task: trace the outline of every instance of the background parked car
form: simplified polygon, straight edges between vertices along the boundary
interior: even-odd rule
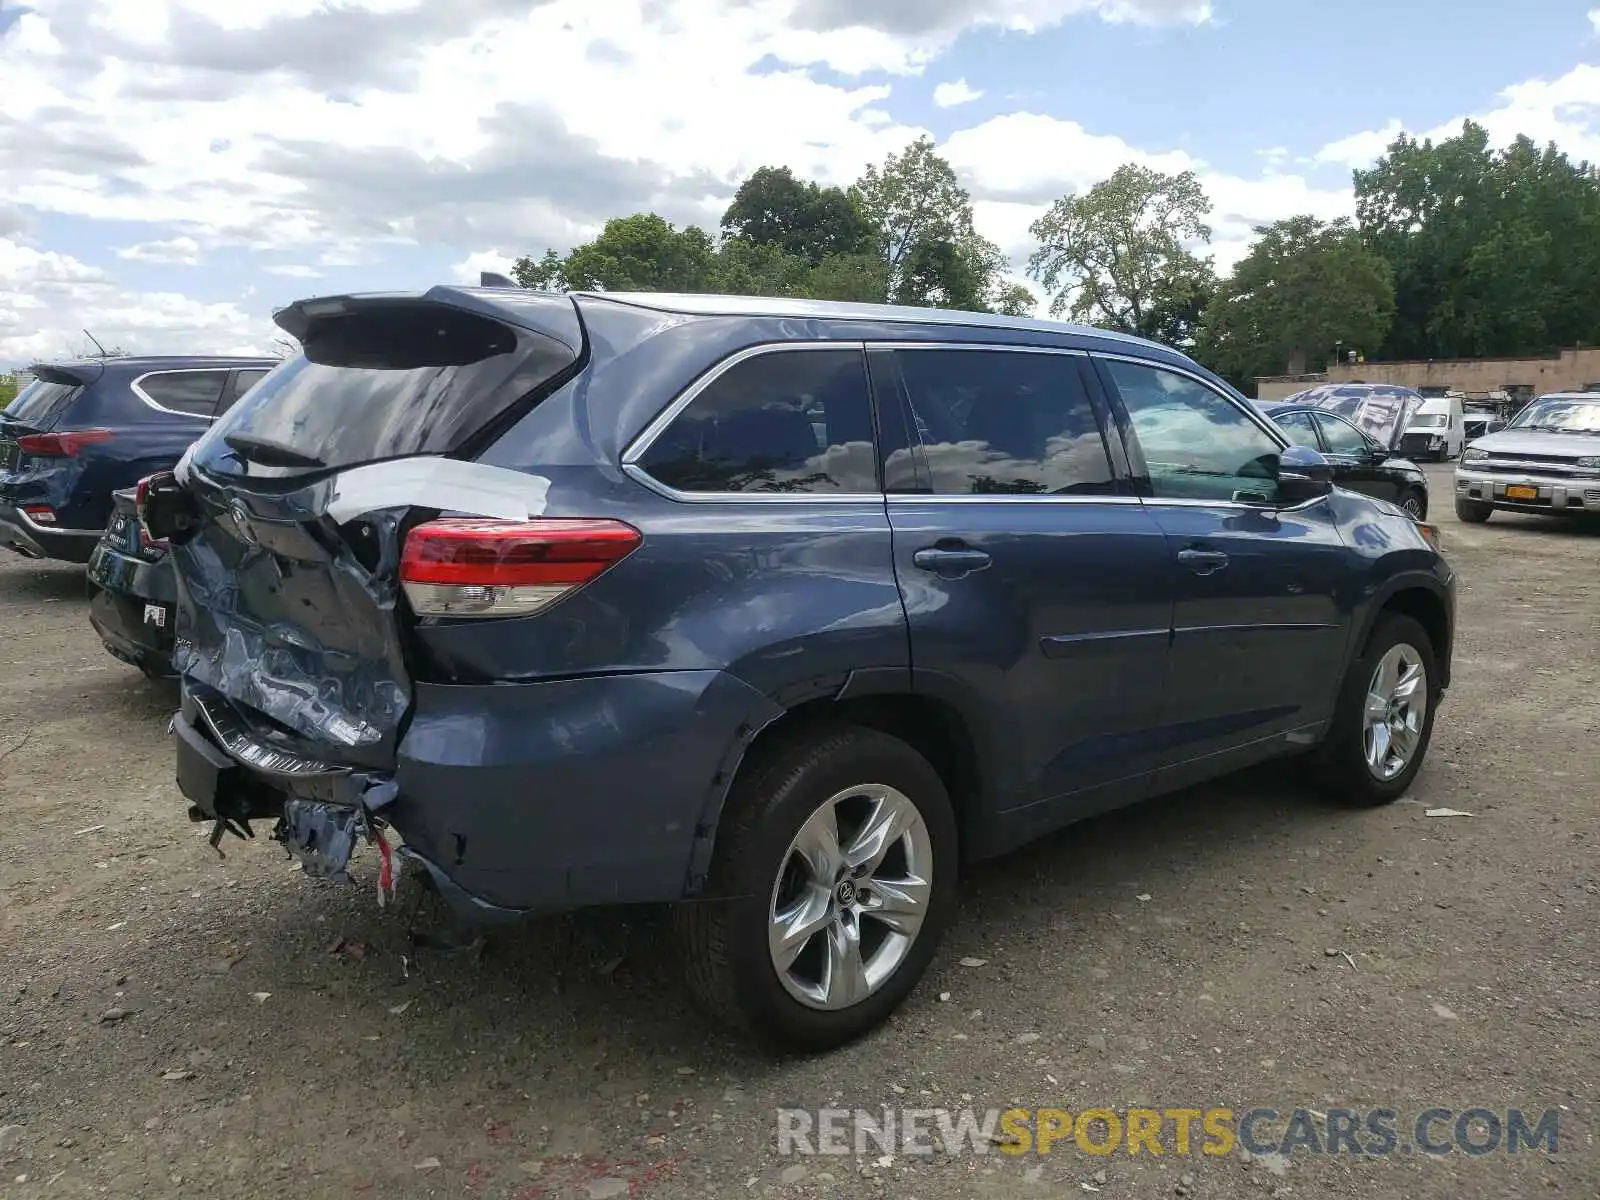
[[[184,356],[107,358],[34,366],[35,380],[0,413],[0,544],[27,556],[86,563],[112,514],[114,492],[175,464],[186,448],[252,384],[277,364],[271,359]]]
[[[90,592],[90,620],[110,654],[138,668],[153,679],[171,675],[175,583],[166,545],[149,537],[137,518],[136,489],[120,489],[114,495],[114,512],[92,555],[87,570]]]
[[[1462,400],[1459,396],[1425,397],[1421,406],[1410,418],[1399,449],[1407,458],[1443,461],[1454,459],[1461,453],[1465,443],[1465,426]]]
[[[1523,408],[1504,430],[1477,439],[1464,452],[1455,474],[1456,512],[1463,521],[1482,523],[1497,509],[1563,515],[1600,513],[1600,393],[1555,393],[1540,397]]]
[[[1168,347],[1080,327],[937,310],[716,296],[552,295],[441,286],[420,296],[318,297],[277,314],[304,347],[146,491],[140,515],[173,544],[183,705],[173,725],[180,789],[214,834],[269,820],[309,874],[341,874],[356,843],[392,824],[407,856],[463,916],[479,922],[593,904],[673,901],[678,951],[694,990],[722,1020],[791,1047],[836,1046],[884,1019],[918,981],[955,909],[958,858],[998,854],[1080,818],[1278,755],[1319,753],[1318,775],[1345,804],[1376,805],[1399,798],[1419,768],[1450,667],[1455,581],[1430,529],[1377,501],[1334,488],[1323,456],[1292,444],[1228,385]]]
[[[1336,485],[1398,504],[1419,521],[1427,518],[1430,500],[1427,474],[1413,462],[1392,453],[1390,449],[1337,413],[1314,405],[1308,405],[1292,399],[1275,403],[1264,403],[1259,406],[1292,441],[1319,450],[1331,462]]]

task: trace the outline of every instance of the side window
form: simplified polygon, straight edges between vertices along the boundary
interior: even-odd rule
[[[974,349],[906,349],[892,352],[921,443],[934,494],[1065,495],[1104,495],[1117,491],[1101,428],[1081,377],[1077,359],[1069,355]]]
[[[1365,456],[1371,443],[1359,430],[1348,422],[1334,416],[1318,414],[1317,419],[1331,454],[1354,456]]]
[[[757,355],[731,367],[700,392],[645,452],[638,464],[659,482],[680,491],[698,493],[878,493],[876,454],[863,356],[859,349],[774,351]]]
[[[232,381],[227,388],[217,411],[217,416],[226,411],[268,373],[268,369],[241,369],[234,372]]]
[[[1303,412],[1292,412],[1271,417],[1275,424],[1296,444],[1314,449],[1319,449],[1317,434],[1310,414]]]
[[[1142,364],[1116,360],[1102,360],[1128,412],[1148,469],[1153,495],[1159,498],[1229,501],[1234,499],[1270,503],[1277,498],[1275,466],[1280,447],[1236,405],[1214,390],[1177,372]]]
[[[161,372],[145,376],[137,386],[151,402],[166,410],[209,419],[214,416],[223,386],[229,376],[226,370],[204,371],[179,371]]]

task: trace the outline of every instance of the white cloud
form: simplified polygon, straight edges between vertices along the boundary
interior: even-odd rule
[[[933,99],[935,104],[942,108],[954,107],[977,100],[983,95],[982,91],[970,87],[964,77],[953,82],[940,83],[934,88]]]
[[[1600,8],[1589,10],[1588,18],[1596,34],[1600,36]]]
[[[1402,131],[1402,122],[1394,117],[1378,130],[1360,132],[1328,143],[1315,152],[1312,158],[1317,165],[1338,166],[1352,169],[1366,167],[1381,156]]]
[[[517,256],[496,250],[485,250],[471,253],[461,262],[455,264],[452,271],[454,279],[459,283],[477,285],[482,272],[492,272],[509,276],[513,265]]]
[[[117,250],[118,257],[129,260],[178,265],[194,265],[200,262],[200,246],[196,240],[187,236],[179,236],[171,239],[141,243]]]

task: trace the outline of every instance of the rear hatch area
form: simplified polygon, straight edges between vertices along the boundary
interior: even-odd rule
[[[310,767],[384,772],[392,768],[413,698],[407,651],[411,622],[400,584],[400,559],[407,530],[444,512],[521,520],[542,510],[545,483],[532,477],[471,462],[472,454],[578,368],[583,334],[570,300],[520,293],[515,301],[465,289],[437,289],[422,296],[341,297],[304,302],[278,314],[279,324],[301,341],[305,351],[259,384],[191,450],[173,477],[156,480],[140,512],[154,535],[170,534],[179,602],[173,664],[217,739],[254,765],[304,774]]]

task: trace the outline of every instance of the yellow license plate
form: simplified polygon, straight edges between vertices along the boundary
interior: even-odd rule
[[[1512,500],[1523,500],[1532,501],[1538,498],[1537,487],[1517,485],[1509,485],[1506,489],[1506,498]]]

